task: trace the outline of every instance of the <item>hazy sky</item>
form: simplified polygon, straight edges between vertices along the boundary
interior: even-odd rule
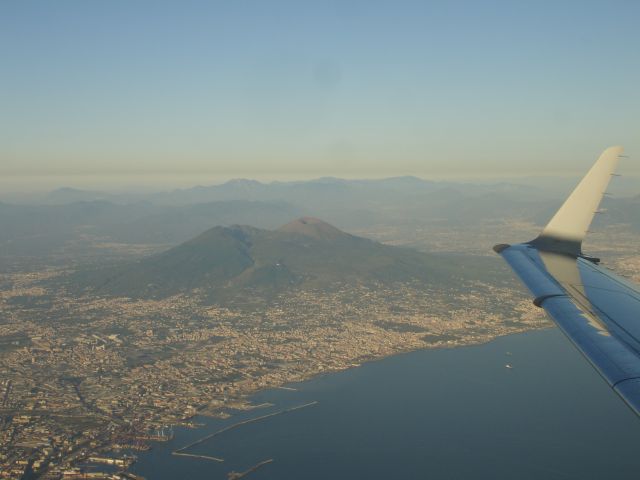
[[[582,172],[608,145],[623,144],[631,156],[640,152],[640,1],[384,1],[168,1],[154,0],[56,1],[2,0],[0,6],[0,176],[31,175],[172,174],[214,176],[291,176],[488,175]],[[640,173],[637,161],[624,167],[628,173]]]

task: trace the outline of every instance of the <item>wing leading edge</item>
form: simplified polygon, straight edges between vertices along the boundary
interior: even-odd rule
[[[640,289],[636,286],[598,265],[599,260],[582,254],[582,242],[606,189],[622,151],[621,147],[611,147],[604,152],[537,238],[529,242],[515,245],[498,244],[493,248],[507,262],[533,295],[535,305],[544,309],[576,347],[590,362],[617,394],[621,396],[636,414],[640,416]]]

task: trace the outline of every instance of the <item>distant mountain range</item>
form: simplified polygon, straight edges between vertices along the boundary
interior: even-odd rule
[[[105,242],[132,244],[149,244],[174,245],[194,236],[212,225],[250,224],[260,227],[271,227],[281,224],[302,213],[299,208],[285,202],[256,202],[239,200],[214,202],[176,207],[159,206],[144,202],[126,205],[115,204],[108,201],[84,201],[61,205],[17,205],[0,203],[0,255],[48,255],[56,252],[73,242],[99,240]]]
[[[545,193],[541,189],[523,185],[501,182],[486,184],[478,184],[444,181],[432,181],[409,176],[380,179],[345,179],[326,177],[304,181],[278,182],[265,183],[249,179],[234,179],[218,185],[202,186],[152,193],[114,193],[78,189],[65,187],[50,192],[39,199],[40,204],[59,205],[82,201],[108,201],[114,203],[129,203],[147,202],[158,205],[173,206],[181,206],[199,203],[242,200],[247,201],[285,201],[301,205],[315,204],[319,201],[332,203],[359,203],[364,200],[369,202],[373,199],[378,203],[410,198],[416,195],[421,195],[444,192],[449,190],[468,195],[480,195],[488,193],[511,193],[516,192],[524,199],[539,198]]]
[[[297,216],[309,216],[322,218],[339,227],[350,231],[400,227],[404,230],[435,225],[455,228],[489,224],[493,222],[525,221],[543,225],[558,207],[565,195],[552,197],[545,190],[510,183],[474,184],[429,181],[414,177],[398,177],[376,180],[351,180],[324,178],[309,181],[260,183],[254,180],[238,179],[223,184],[147,194],[118,194],[63,188],[40,198],[41,205],[0,203],[0,258],[10,256],[44,256],[64,250],[68,253],[80,246],[91,249],[97,244],[152,244],[157,246],[178,245],[213,225],[245,224],[268,229],[274,228]],[[640,231],[640,197],[606,199],[604,207],[609,207],[609,214],[598,217],[595,227],[616,223],[626,223]]]
[[[275,230],[266,230],[247,226],[215,227],[188,241],[166,251],[128,264],[80,272],[73,276],[72,281],[78,289],[88,287],[93,293],[138,298],[161,298],[180,293],[199,292],[215,300],[250,291],[260,295],[269,295],[294,287],[327,289],[337,285],[406,282],[433,283],[451,283],[459,272],[446,258],[422,253],[409,249],[385,245],[360,237],[348,234],[318,219],[305,217],[289,223]]]
[[[332,177],[324,177],[310,180],[262,182],[243,178],[231,180],[221,184],[199,186],[156,192],[134,190],[114,192],[63,187],[44,194],[36,194],[0,192],[0,201],[47,205],[62,205],[77,202],[107,201],[118,204],[131,204],[143,202],[167,206],[181,206],[199,203],[236,200],[267,201],[284,201],[303,206],[307,201],[312,204],[321,199],[352,200],[371,199],[371,194],[380,195],[381,200],[397,199],[453,190],[468,196],[477,196],[490,193],[505,195],[517,194],[518,198],[525,201],[546,199],[565,198],[578,181],[580,177],[525,177],[504,179],[497,181],[469,182],[448,180],[438,181],[424,179],[412,176],[401,176],[381,179],[344,179]],[[640,191],[640,179],[625,176],[616,179],[612,186],[616,196],[623,197],[636,196]]]

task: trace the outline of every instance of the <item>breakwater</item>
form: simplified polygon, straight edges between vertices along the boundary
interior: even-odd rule
[[[172,455],[193,457],[207,459],[220,462],[224,461],[223,459],[202,455],[198,455],[186,453],[186,451],[211,439],[233,429],[235,429],[241,426],[257,422],[273,417],[296,411],[305,408],[318,404],[318,401],[311,402],[281,410],[235,423],[203,437],[180,448],[173,451]]]

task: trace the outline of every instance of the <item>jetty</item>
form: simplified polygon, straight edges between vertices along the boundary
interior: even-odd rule
[[[236,480],[241,478],[255,471],[261,467],[265,465],[273,462],[273,459],[267,459],[257,464],[245,471],[241,472],[237,472],[233,471],[228,473],[227,476],[228,480]]]
[[[223,459],[216,457],[204,455],[186,453],[175,451],[173,451],[171,455],[188,457],[207,460],[218,462],[224,462],[224,459]]]
[[[223,428],[219,430],[188,444],[172,452],[173,455],[179,455],[196,457],[207,457],[203,456],[188,454],[183,453],[189,449],[205,442],[230,430],[235,429],[241,426],[257,422],[272,417],[288,413],[305,408],[318,404],[318,401],[314,401],[305,404],[292,407],[249,419],[238,422]],[[217,459],[214,457],[209,457],[209,459],[214,459],[217,461],[224,461],[221,459]]]

